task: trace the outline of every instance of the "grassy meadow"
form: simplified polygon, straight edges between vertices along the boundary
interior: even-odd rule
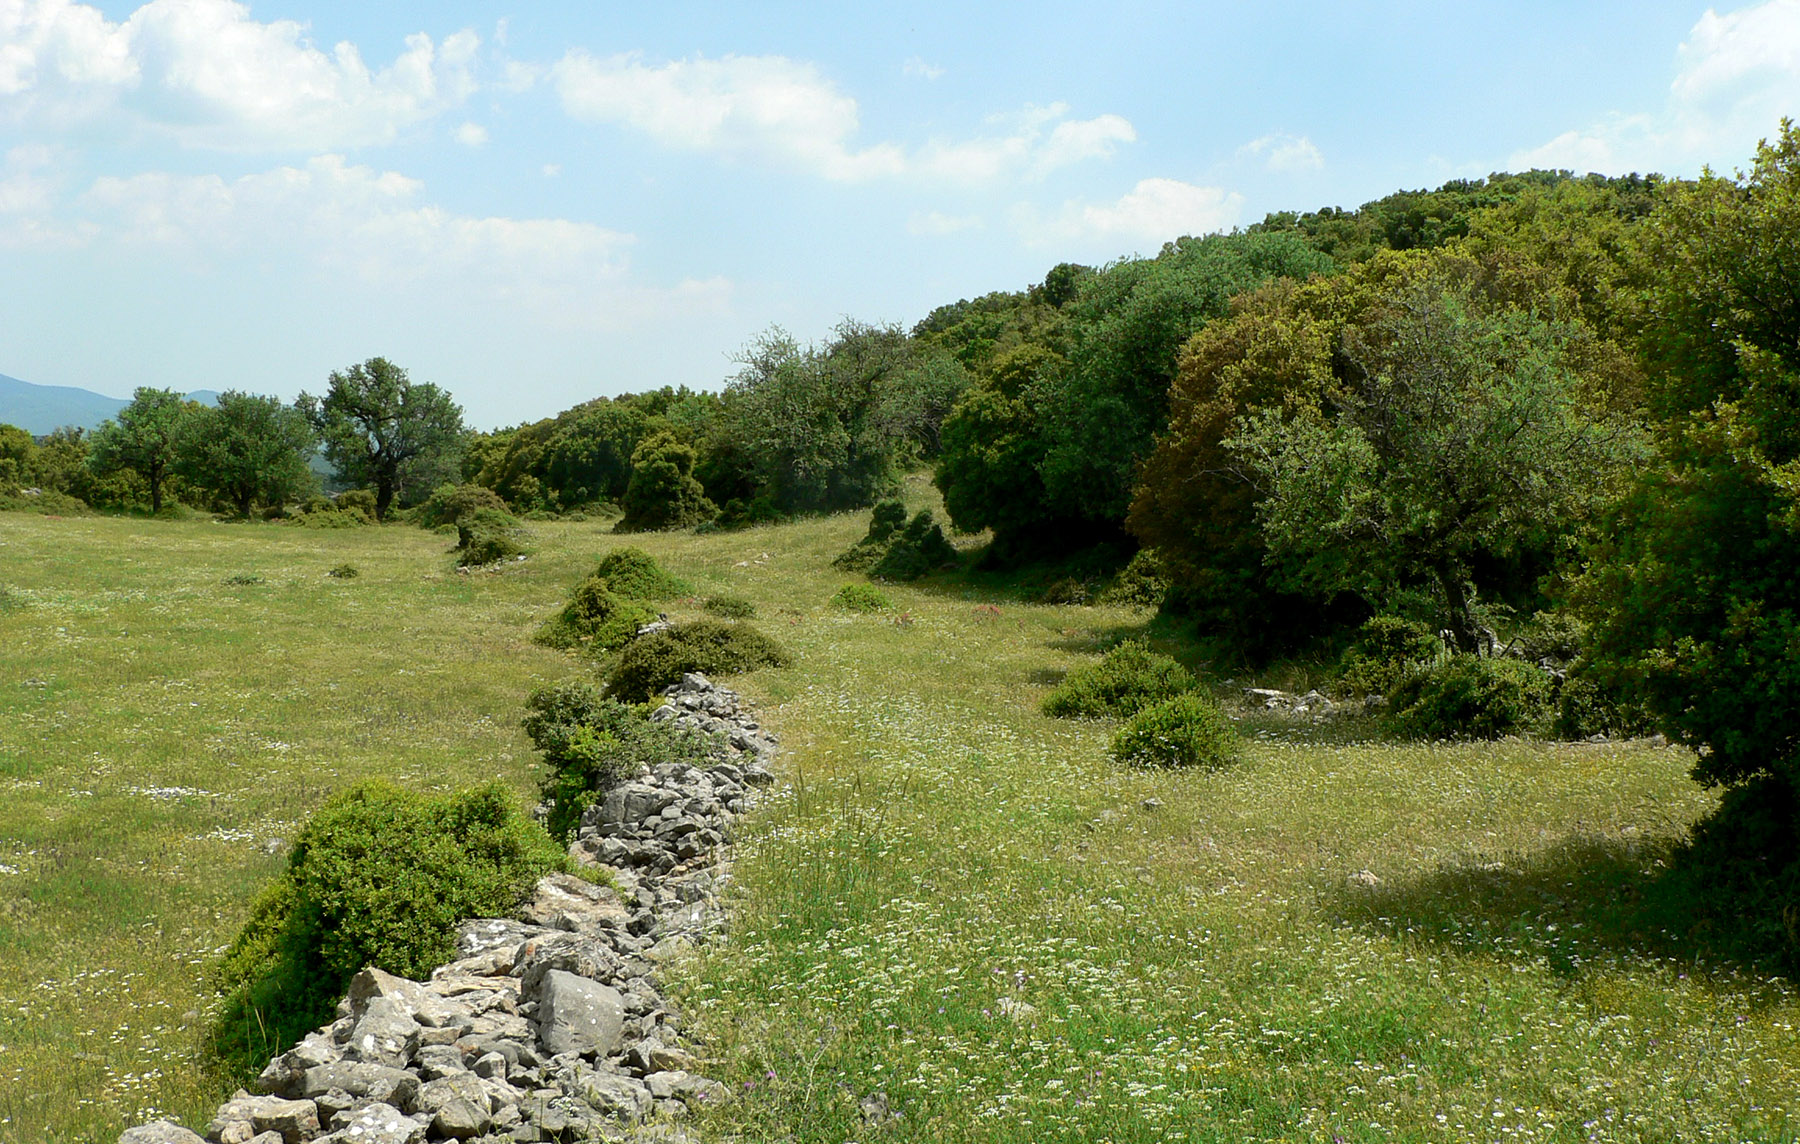
[[[588,668],[528,639],[606,548],[633,542],[705,593],[748,597],[797,665],[736,680],[784,740],[783,784],[743,828],[733,938],[670,969],[714,1074],[741,1094],[706,1129],[750,1141],[1560,1140],[1785,1140],[1800,1135],[1800,1000],[1787,982],[1689,963],[1660,936],[1653,904],[1663,854],[1713,798],[1687,779],[1688,756],[1649,744],[1391,744],[1345,729],[1246,716],[1244,761],[1226,773],[1139,773],[1106,758],[1112,725],[1047,720],[1036,706],[1060,675],[1148,617],[1125,609],[1028,605],[962,585],[887,588],[894,611],[851,615],[825,603],[848,578],[828,563],[865,530],[860,514],[732,533],[613,538],[597,523],[535,523],[532,559],[490,572],[455,574],[444,538],[406,527],[320,532],[288,527],[0,514],[0,1067],[0,1141],[112,1141],[123,1126],[157,1113],[202,1123],[230,1083],[201,1062],[207,961],[231,938],[300,822],[331,791],[368,777],[439,789],[499,776],[528,795],[536,779],[518,719],[530,688]],[[865,1117],[859,1106],[877,1092],[895,1116]]]

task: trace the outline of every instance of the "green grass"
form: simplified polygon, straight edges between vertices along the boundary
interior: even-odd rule
[[[1260,717],[1243,720],[1244,760],[1222,773],[1136,772],[1106,759],[1116,723],[1052,721],[1036,709],[1055,680],[1146,618],[1125,609],[1021,605],[985,589],[931,583],[886,588],[910,622],[831,609],[832,558],[862,534],[866,513],[738,532],[630,537],[699,592],[749,599],[796,666],[736,679],[784,741],[783,786],[744,827],[733,939],[670,970],[716,1075],[742,1094],[707,1131],[800,1142],[951,1140],[1785,1140],[1800,1102],[1799,1000],[1787,983],[1683,960],[1662,931],[1659,865],[1672,841],[1713,802],[1686,777],[1688,756],[1645,744],[1385,744]],[[226,1082],[196,1065],[202,971],[281,861],[262,852],[332,791],[366,776],[440,788],[498,776],[525,793],[535,782],[518,719],[531,686],[590,670],[528,638],[614,541],[595,525],[535,523],[536,556],[501,573],[453,575],[443,539],[403,528],[337,531],[0,515],[0,780],[9,784],[0,830],[0,965],[0,1140],[103,1140],[151,1108],[203,1122]],[[856,1102],[879,1090],[903,1119],[865,1126]],[[353,582],[324,576],[346,559],[363,571]],[[224,585],[232,573],[261,573],[262,585]]]

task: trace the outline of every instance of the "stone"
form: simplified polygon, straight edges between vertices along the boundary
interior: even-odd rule
[[[881,1126],[897,1118],[891,1109],[888,1098],[884,1092],[876,1092],[863,1097],[859,1102],[859,1113],[863,1122],[871,1126]]]
[[[509,1065],[505,1056],[497,1052],[488,1052],[477,1059],[471,1069],[479,1078],[503,1080],[508,1079]]]
[[[281,1133],[272,1130],[260,1133],[250,1139],[246,1144],[284,1144],[284,1138]],[[307,1137],[309,1141],[315,1137]]]
[[[452,1044],[423,1046],[418,1052],[414,1062],[414,1069],[423,1080],[428,1082],[468,1071],[464,1061],[464,1054]]]
[[[252,1123],[258,1134],[274,1132],[279,1134],[284,1144],[304,1144],[321,1134],[321,1126],[316,1105],[312,1100],[269,1100],[253,1111]]]
[[[178,1124],[167,1120],[160,1120],[149,1124],[128,1129],[119,1137],[119,1144],[208,1144],[203,1138]]]
[[[538,989],[536,1021],[539,1039],[545,1050],[553,1056],[571,1052],[605,1057],[617,1048],[622,1030],[624,1010],[622,999],[617,990],[560,970],[551,970],[543,976]]]
[[[427,1125],[414,1118],[402,1115],[398,1110],[384,1103],[371,1105],[351,1113],[345,1126],[319,1139],[317,1144],[420,1144],[426,1137]]]
[[[620,928],[629,922],[630,914],[612,888],[591,883],[569,874],[552,873],[539,880],[535,888],[533,898],[522,912],[531,921],[551,928],[578,933],[601,927]]]
[[[366,1062],[339,1062],[308,1070],[301,1081],[300,1096],[306,1099],[314,1099],[338,1088],[354,1097],[390,1105],[403,1112],[413,1108],[421,1084],[418,1078],[403,1070]]]
[[[589,1071],[581,1075],[574,1085],[571,1093],[601,1113],[627,1123],[635,1123],[643,1119],[650,1107],[652,1099],[649,1091],[643,1083],[632,1078],[615,1074]]]
[[[377,995],[361,1000],[361,1013],[355,1017],[346,1046],[345,1055],[350,1059],[402,1069],[409,1062],[417,1048],[422,1025],[414,1018],[406,1000],[392,995]]]

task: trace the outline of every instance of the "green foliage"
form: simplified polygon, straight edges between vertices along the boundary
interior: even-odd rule
[[[316,439],[307,418],[296,408],[286,406],[277,398],[255,396],[231,389],[220,395],[215,406],[194,406],[181,419],[174,470],[185,479],[235,508],[240,516],[249,517],[255,504],[278,505],[309,493],[316,483],[307,463]]]
[[[1721,954],[1791,975],[1800,972],[1800,801],[1785,779],[1763,774],[1726,790],[1715,813],[1695,824],[1688,842],[1671,857],[1674,878],[1684,889],[1688,916],[1684,918],[1706,953]]]
[[[321,495],[312,496],[299,506],[299,512],[285,518],[289,523],[311,529],[339,529],[368,527],[375,523],[373,512],[373,494],[365,490],[351,490],[340,494],[335,500]]]
[[[603,696],[596,687],[583,682],[566,682],[534,691],[527,702],[529,712],[522,725],[543,758],[545,770],[540,789],[549,809],[546,825],[552,836],[566,841],[573,836],[583,812],[613,787],[633,777],[641,768],[672,760],[705,766],[714,746],[708,737],[672,722],[651,722],[642,709]]]
[[[419,526],[428,529],[435,529],[444,525],[456,525],[482,509],[508,513],[510,509],[502,498],[489,488],[472,484],[445,484],[437,487],[416,512],[413,519]]]
[[[1074,577],[1064,577],[1052,581],[1044,589],[1041,596],[1041,601],[1046,604],[1064,606],[1084,606],[1092,603],[1094,594],[1087,581]]]
[[[265,582],[265,578],[259,573],[233,573],[226,576],[222,582],[229,586],[250,586],[259,585]]]
[[[1189,671],[1171,657],[1152,651],[1146,642],[1130,639],[1111,649],[1097,662],[1070,671],[1043,702],[1044,714],[1061,718],[1124,718],[1195,688],[1195,680]]]
[[[896,581],[915,580],[955,560],[956,552],[934,520],[929,510],[923,510],[907,522],[903,503],[896,499],[881,501],[875,506],[867,535],[833,561],[833,566],[845,571],[860,571],[881,579]]]
[[[116,419],[105,422],[92,436],[88,465],[101,477],[125,469],[138,475],[147,484],[153,513],[162,511],[164,482],[176,466],[182,443],[185,419],[199,406],[170,391],[139,386],[131,403],[121,410]]]
[[[1143,767],[1222,769],[1237,761],[1240,741],[1228,718],[1213,698],[1195,690],[1142,708],[1127,721],[1114,738],[1109,751],[1118,762]]]
[[[873,585],[861,583],[845,585],[835,592],[830,599],[831,605],[841,610],[868,614],[886,610],[893,606],[890,598]]]
[[[1152,549],[1140,549],[1099,595],[1098,601],[1104,604],[1153,609],[1161,607],[1170,588],[1166,569],[1158,554]]]
[[[623,646],[634,638],[639,628],[658,619],[656,611],[640,600],[622,595],[612,590],[610,579],[594,573],[583,581],[560,613],[545,624],[534,637],[536,642],[552,647],[600,653]]]
[[[372,520],[376,519],[377,499],[375,490],[364,488],[352,488],[339,493],[332,502],[337,510],[349,512],[360,512]]]
[[[19,487],[28,483],[33,469],[38,448],[31,434],[16,426],[0,423],[0,495],[10,494]]]
[[[23,491],[9,492],[0,491],[0,511],[28,512],[52,516],[80,516],[89,514],[89,506],[84,502],[70,495],[51,489],[40,489],[32,495]]]
[[[749,624],[700,619],[635,639],[623,648],[607,676],[606,694],[628,701],[644,700],[679,681],[684,673],[735,674],[763,667],[785,667],[792,661],[788,651]]]
[[[718,515],[717,507],[706,497],[704,488],[693,474],[697,454],[694,448],[671,433],[663,432],[645,438],[632,454],[632,474],[623,498],[624,514],[615,526],[614,532],[638,532],[691,527]]]
[[[365,784],[336,795],[317,811],[298,836],[284,875],[259,898],[248,922],[222,958],[216,976],[227,1002],[213,1030],[213,1048],[236,1070],[248,1072],[328,1018],[352,975],[367,965],[419,980],[455,955],[454,928],[463,918],[509,915],[541,875],[567,864],[557,844],[518,807],[511,793],[498,784],[430,798],[381,784]]]
[[[1265,492],[1256,512],[1274,578],[1291,591],[1323,597],[1353,591],[1374,607],[1424,576],[1441,595],[1442,621],[1461,650],[1474,652],[1480,644],[1468,583],[1477,572],[1598,516],[1645,453],[1635,419],[1596,402],[1581,369],[1588,358],[1581,343],[1592,336],[1575,324],[1549,322],[1519,309],[1494,309],[1468,287],[1428,266],[1424,276],[1381,290],[1366,317],[1340,331],[1337,351],[1348,362],[1347,375],[1318,406],[1253,408],[1239,415],[1224,448],[1248,481]]]
[[[521,523],[507,511],[479,507],[461,519],[456,526],[458,538],[458,566],[469,567],[491,564],[526,553],[526,533]]]
[[[1414,672],[1437,662],[1444,654],[1443,642],[1422,623],[1386,615],[1373,617],[1364,623],[1340,660],[1342,689],[1353,695],[1389,695]]]
[[[756,605],[748,599],[726,595],[708,597],[703,604],[704,611],[728,619],[753,619],[757,613]]]
[[[1696,750],[1695,776],[1707,785],[1741,783],[1766,774],[1800,787],[1800,567],[1800,210],[1800,131],[1784,120],[1780,138],[1759,148],[1752,171],[1736,180],[1710,175],[1667,196],[1645,229],[1653,281],[1642,340],[1651,368],[1652,405],[1660,418],[1662,457],[1625,504],[1579,592],[1583,614],[1592,622],[1594,668],[1640,703],[1665,735]]]
[[[693,589],[689,584],[667,572],[648,554],[636,547],[624,547],[613,550],[603,557],[592,575],[606,580],[612,592],[627,599],[653,601],[692,595]]]
[[[383,521],[397,496],[402,503],[458,475],[465,433],[460,406],[434,385],[411,382],[405,370],[378,356],[330,375],[328,391],[322,399],[302,392],[298,403],[322,439],[325,454],[344,483],[375,489],[375,519]]]
[[[333,567],[326,573],[330,577],[336,579],[353,579],[359,577],[360,573],[356,566],[345,561]]]
[[[1389,694],[1389,730],[1404,737],[1424,739],[1490,739],[1545,731],[1553,715],[1552,680],[1541,668],[1517,660],[1458,654],[1410,673]]]
[[[722,418],[705,445],[710,460],[699,469],[710,495],[723,502],[742,501],[744,510],[726,515],[730,523],[750,523],[755,517],[749,510],[762,501],[760,512],[787,515],[862,507],[895,490],[903,465],[937,451],[942,421],[968,380],[961,364],[935,345],[915,342],[897,327],[877,327],[846,320],[824,346],[803,347],[783,331],[774,328],[754,341],[740,357],[742,368],[727,390]]]

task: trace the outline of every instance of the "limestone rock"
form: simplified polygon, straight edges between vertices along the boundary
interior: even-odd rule
[[[537,1027],[540,1042],[552,1056],[570,1052],[605,1057],[617,1047],[623,1027],[624,1005],[617,990],[560,970],[552,970],[544,975],[538,989]]]
[[[153,1123],[128,1129],[120,1137],[119,1144],[207,1144],[201,1137],[189,1130],[171,1121],[160,1120]]]
[[[384,1103],[370,1105],[351,1114],[343,1127],[319,1139],[318,1144],[420,1144],[426,1137],[427,1125],[414,1118],[402,1115],[398,1110]]]

